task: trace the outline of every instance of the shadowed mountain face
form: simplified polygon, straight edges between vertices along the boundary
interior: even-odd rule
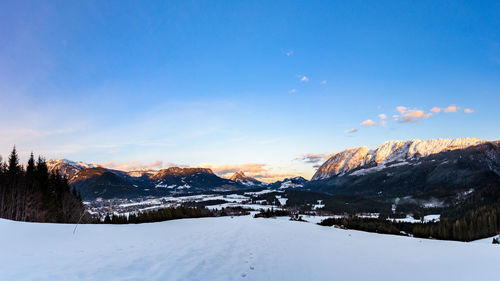
[[[237,182],[238,182],[247,186],[261,185],[263,183],[259,181],[252,177],[246,176],[243,171],[241,171],[234,173],[230,178],[230,180]]]
[[[82,165],[76,166],[75,165],[65,166],[75,162],[67,161],[52,161],[58,166],[50,167],[53,169],[59,169],[64,174],[68,176],[74,174],[70,179],[70,184],[80,190],[84,199],[89,200],[99,197],[106,198],[126,198],[142,196],[161,196],[173,193],[184,192],[192,192],[222,190],[234,190],[247,187],[240,183],[219,177],[213,173],[210,169],[202,168],[181,168],[175,167],[153,171],[136,171],[126,172],[99,167],[95,167],[89,168]],[[71,174],[65,174],[64,171],[71,171]]]
[[[420,140],[396,141],[388,141],[373,150],[368,149],[366,146],[348,149],[334,154],[320,167],[312,178],[312,180],[317,180],[326,179],[336,175],[348,174],[354,170],[361,169],[365,169],[375,167],[382,168],[388,163],[399,162],[403,162],[429,156],[441,152],[467,148],[489,142],[475,138],[459,138],[457,139],[433,139],[424,141]]]
[[[500,183],[500,141],[488,142],[481,141],[477,144],[461,148],[447,149],[441,152],[431,153],[424,156],[414,154],[409,158],[407,153],[397,153],[403,157],[396,157],[377,163],[370,163],[362,165],[353,165],[353,168],[340,170],[330,169],[331,173],[327,175],[326,171],[330,167],[325,167],[315,175],[314,180],[305,185],[304,189],[332,194],[349,194],[382,197],[386,198],[408,196],[445,198],[469,190],[478,189],[493,183]],[[335,165],[334,161],[328,160],[324,165]]]
[[[281,181],[277,181],[269,185],[269,188],[274,189],[301,189],[306,185],[308,181],[304,178],[300,176],[295,177],[291,178],[286,178]]]
[[[180,189],[189,189],[190,191],[203,190],[211,190],[215,189],[228,190],[240,188],[240,185],[233,181],[219,177],[213,173],[211,169],[203,168],[183,168],[173,167],[171,168],[160,170],[152,175],[151,178],[155,184],[155,188],[163,188],[179,190]]]
[[[146,189],[153,183],[145,178],[137,178],[129,176],[127,173],[119,171],[106,169],[101,167],[96,168],[85,168],[78,172],[75,176],[70,179],[70,184],[81,192],[84,199],[93,199],[99,197],[105,198],[124,197],[134,197],[143,195],[147,195]]]
[[[270,184],[265,184],[240,172],[235,174],[229,179],[220,178],[207,168],[182,168],[174,167],[157,171],[149,170],[141,170],[125,172],[64,160],[49,160],[49,169],[56,169],[70,178],[70,184],[80,190],[84,199],[105,198],[122,198],[142,196],[161,196],[174,193],[236,190],[251,187],[266,187],[272,189],[293,189],[333,194],[363,196],[385,199],[401,197],[438,198],[443,200],[454,197],[461,193],[479,189],[492,183],[496,184],[500,183],[500,141],[485,141],[473,138],[464,138],[455,140],[443,139],[423,141],[413,140],[404,142],[396,141],[387,142],[373,151],[365,147],[349,149],[333,155],[318,170],[310,182],[301,177],[290,178]]]

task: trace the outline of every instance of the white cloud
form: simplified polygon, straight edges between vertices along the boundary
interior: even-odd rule
[[[383,114],[379,114],[378,116],[380,120],[379,123],[380,126],[386,126],[386,124],[387,124],[385,120],[387,117],[387,115],[382,113]]]
[[[297,92],[297,90],[295,89],[296,88],[292,89],[287,93],[292,94]]]
[[[103,167],[117,170],[128,171],[136,170],[141,169],[154,169],[152,170],[160,169],[164,167],[163,162],[159,160],[155,160],[155,161],[145,164],[139,161],[119,162],[107,162],[99,165]],[[178,166],[172,163],[168,163],[165,166],[169,167],[174,166]]]
[[[422,119],[426,119],[430,117],[433,113],[426,113],[422,110],[416,109],[409,109],[403,106],[399,106],[395,108],[400,114],[400,116],[395,117],[395,121],[402,123],[405,123],[418,122]]]
[[[266,164],[260,163],[256,163],[234,164],[218,164],[204,163],[197,166],[200,167],[204,167],[212,169],[216,173],[223,175],[231,174],[240,171],[250,174],[254,174],[262,172],[267,172]]]
[[[327,80],[323,80],[319,83],[323,85],[327,84]]]
[[[353,128],[349,129],[344,131],[347,133],[354,133],[358,131],[357,129]]]
[[[442,111],[446,113],[450,113],[457,112],[460,108],[455,105],[451,105],[445,108],[435,107],[431,108],[429,112],[426,113],[422,110],[414,108],[415,109],[410,109],[406,107],[402,106],[396,107],[396,111],[398,111],[400,115],[393,115],[394,121],[404,123],[419,122],[420,120],[429,118],[429,117]],[[475,111],[469,108],[465,108],[464,113],[471,113]]]
[[[288,56],[288,57],[293,55],[294,53],[294,51],[293,50],[281,49],[281,51],[284,55]]]
[[[203,167],[212,169],[212,171],[220,176],[228,178],[233,174],[238,171],[242,171],[248,176],[253,177],[265,182],[272,182],[283,179],[285,177],[290,177],[294,176],[293,174],[283,173],[277,173],[273,171],[273,169],[266,164],[260,163],[231,164],[220,164],[203,163],[196,166],[199,167]]]
[[[443,110],[446,114],[447,113],[457,112],[458,107],[455,105],[451,105],[449,106]]]
[[[370,119],[366,120],[361,123],[361,126],[375,126],[375,122],[374,122]]]
[[[279,180],[283,180],[284,178],[288,178],[297,176],[297,174],[287,173],[280,173],[268,172],[264,172],[266,173],[262,173],[255,175],[246,175],[251,176],[259,180],[264,182],[271,183]]]
[[[441,110],[442,109],[438,107],[434,107],[429,111],[432,113],[439,113]]]
[[[306,154],[302,154],[298,157],[294,159],[296,160],[300,160],[307,163],[314,163],[321,162],[328,158],[329,156],[330,155],[319,153],[304,153]]]
[[[309,78],[305,76],[301,76],[300,81],[304,83],[309,82]]]
[[[404,114],[407,110],[407,108],[403,106],[397,106],[396,109],[400,114]]]
[[[330,157],[329,155],[325,154],[306,153],[301,155],[295,159],[293,160],[298,160],[309,164],[313,164],[314,169],[315,168],[318,168],[324,161]]]

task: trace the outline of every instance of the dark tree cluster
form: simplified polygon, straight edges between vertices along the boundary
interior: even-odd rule
[[[282,216],[289,216],[290,214],[288,211],[284,210],[274,210],[274,208],[270,208],[272,209],[267,209],[265,210],[261,209],[260,212],[254,215],[254,218],[268,218]]]
[[[159,222],[178,219],[189,218],[213,217],[226,216],[232,216],[249,215],[248,211],[240,207],[223,208],[220,210],[210,210],[205,208],[181,206],[178,207],[166,208],[141,212],[137,214],[122,215],[113,215],[111,216],[107,215],[104,219],[103,223],[108,224],[134,224],[155,222]]]
[[[425,238],[431,238],[444,240],[471,241],[496,235],[500,232],[500,204],[493,204],[479,207],[475,209],[470,210],[461,216],[456,218],[449,218],[445,217],[439,222],[418,223],[398,222],[388,220],[383,217],[379,219],[369,218],[350,217],[342,218],[328,218],[319,223],[320,225],[329,226],[335,225],[351,229],[388,234],[411,234],[416,237]]]
[[[179,206],[174,208],[167,208],[142,212],[135,214],[131,214],[127,217],[126,215],[113,215],[111,216],[107,215],[104,220],[104,223],[109,224],[127,224],[131,223],[135,224],[142,223],[158,222],[186,218],[196,218],[214,216],[209,210],[205,209],[196,208]]]
[[[438,223],[431,223],[416,225],[413,229],[414,236],[427,238],[428,237],[439,239],[465,241],[469,241],[494,236],[500,232],[500,204],[495,204],[493,205],[482,206],[469,211],[459,218],[451,219],[445,218]]]
[[[416,237],[463,241],[470,241],[493,236],[500,233],[500,182],[496,181],[489,182],[485,185],[475,187],[472,194],[458,203],[442,209],[424,209],[410,205],[406,205],[398,206],[398,210],[402,210],[405,212],[413,212],[415,218],[420,218],[426,214],[440,212],[441,216],[440,222],[416,223],[410,223],[398,222],[387,220],[388,212],[380,212],[380,219],[359,218],[355,216],[337,219],[331,218],[324,220],[319,224],[327,226],[337,225],[352,229],[374,232],[396,234],[402,233],[411,234]],[[393,217],[394,213],[389,215]]]
[[[322,221],[318,224],[325,226],[338,226],[343,228],[359,230],[363,231],[380,233],[385,234],[390,234],[401,235],[402,230],[395,226],[399,224],[384,219],[370,218],[361,218],[354,216],[350,217],[340,218],[329,218]]]
[[[17,151],[14,147],[8,159],[8,163],[3,163],[0,158],[0,217],[19,221],[64,223],[77,222],[85,211],[80,194],[75,190],[71,190],[67,179],[58,173],[50,173],[44,159],[40,157],[36,162],[32,153],[25,169],[19,162]]]

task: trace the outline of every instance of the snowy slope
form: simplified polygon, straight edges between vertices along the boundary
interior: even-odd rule
[[[67,176],[69,180],[70,179],[74,177],[77,173],[84,169],[89,168],[94,168],[98,166],[94,164],[90,164],[79,161],[80,162],[76,162],[66,159],[49,159],[47,162],[47,166],[50,172],[60,171],[58,172],[61,173],[59,174]]]
[[[257,219],[247,217],[189,219],[138,225],[81,225],[73,236],[73,225],[23,223],[0,220],[0,250],[0,280],[7,280],[403,280],[498,280],[498,265],[500,261],[500,247],[484,243],[468,243],[428,240],[343,230],[284,219]]]
[[[396,141],[389,141],[384,143],[375,149],[371,150],[365,146],[348,149],[334,154],[320,167],[312,178],[312,180],[319,180],[328,178],[337,175],[341,175],[361,167],[371,168],[376,167],[384,167],[386,163],[398,161],[404,161],[417,158],[424,157],[446,151],[466,148],[488,142],[477,138],[460,138],[456,139],[432,139],[424,141],[420,140]]]

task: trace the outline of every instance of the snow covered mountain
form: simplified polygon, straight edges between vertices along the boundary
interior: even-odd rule
[[[217,176],[210,168],[187,168],[173,167],[158,170],[144,169],[124,171],[105,168],[95,164],[89,164],[82,162],[76,162],[65,159],[50,159],[47,163],[50,171],[58,171],[67,177],[71,185],[81,191],[83,198],[88,200],[100,197],[105,198],[127,198],[145,196],[163,196],[171,193],[188,192],[219,191],[266,187],[274,189],[299,188],[303,187],[307,180],[301,177],[289,178],[270,184],[264,183],[252,177],[247,176],[243,171],[237,172],[228,179]]]
[[[328,178],[334,176],[347,174],[355,170],[370,169],[375,167],[384,168],[390,163],[393,165],[403,165],[409,160],[420,158],[446,151],[462,149],[488,142],[483,140],[475,138],[459,138],[457,139],[433,139],[424,141],[420,140],[396,141],[389,141],[372,150],[365,146],[348,149],[332,155],[317,171],[312,178],[312,180],[319,180]]]
[[[349,149],[335,154],[320,167],[309,183],[305,185],[303,189],[332,194],[341,194],[382,198],[391,198],[411,196],[425,198],[433,197],[453,202],[453,198],[466,191],[482,189],[500,182],[500,141],[488,141],[472,138],[453,139],[443,139],[423,141],[417,140],[387,142],[373,150],[363,147]]]
[[[94,164],[90,164],[82,162],[76,162],[66,159],[51,159],[47,161],[47,166],[49,170],[49,172],[53,172],[58,171],[61,175],[65,175],[68,179],[74,178],[73,177],[82,170],[88,168],[94,168],[98,166]]]
[[[123,171],[105,168],[94,164],[88,164],[81,162],[76,162],[65,159],[50,159],[47,164],[50,171],[58,171],[69,179],[70,184],[80,190],[84,199],[91,199],[99,197],[108,198],[124,198],[142,196],[162,196],[174,192],[194,192],[212,190],[231,190],[243,188],[249,188],[247,184],[250,180],[242,182],[222,178],[213,173],[212,169],[204,168],[186,168],[172,167],[167,169],[153,170],[145,169],[129,171]],[[261,182],[254,179],[256,185]]]
[[[308,180],[300,176],[296,176],[298,177],[286,178],[281,181],[278,181],[271,184],[269,187],[273,189],[281,189],[296,188],[300,188],[304,187],[305,184],[307,184]]]
[[[193,191],[200,190],[223,189],[231,190],[236,187],[237,183],[220,177],[214,174],[212,170],[208,168],[187,168],[171,167],[171,168],[159,170],[150,176],[151,179],[154,183],[154,187],[158,189],[159,188],[174,190],[189,189]]]
[[[263,184],[259,181],[252,177],[246,176],[243,171],[240,171],[235,173],[230,177],[230,180],[237,182],[239,182],[247,186],[251,186]]]

